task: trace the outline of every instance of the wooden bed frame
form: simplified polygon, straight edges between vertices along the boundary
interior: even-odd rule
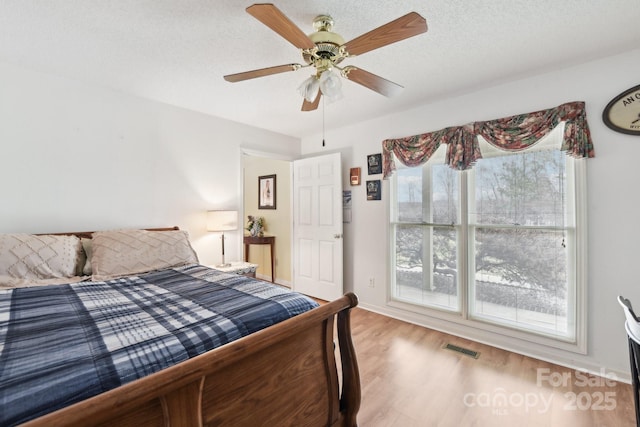
[[[336,300],[156,373],[25,423],[24,426],[40,427],[77,425],[90,426],[114,425],[121,426],[294,426],[357,426],[356,418],[361,398],[359,372],[351,336],[350,310],[358,304],[356,295],[349,293]],[[90,232],[76,233],[59,233],[90,237]],[[171,230],[176,227],[152,230]],[[333,332],[337,330],[337,344]]]

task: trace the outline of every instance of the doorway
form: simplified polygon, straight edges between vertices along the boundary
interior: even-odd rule
[[[341,172],[341,155],[337,153],[295,160],[278,158],[268,154],[243,151],[242,159],[243,181],[243,195],[242,224],[245,229],[249,216],[264,218],[264,235],[274,242],[274,282],[314,297],[330,300],[340,297],[343,292],[342,195]],[[256,278],[271,281],[272,275],[271,244],[250,244],[248,261],[257,265]],[[266,208],[259,200],[261,182],[266,178],[275,184],[274,193],[276,198],[273,207]],[[250,233],[244,229],[245,236]]]
[[[292,207],[291,189],[292,185],[291,176],[291,160],[272,157],[267,153],[253,153],[243,152],[242,159],[243,181],[243,206],[240,223],[243,229],[247,226],[248,216],[260,217],[264,218],[264,236],[274,236],[274,268],[273,275],[275,283],[292,288],[292,256],[291,217]],[[271,246],[267,244],[262,245],[250,245],[249,257],[248,261],[257,265],[256,278],[271,281],[272,276],[271,263]],[[268,176],[275,176],[274,180],[268,181],[275,184],[275,209],[270,206],[267,210],[259,207],[259,178]],[[244,243],[242,249],[242,256],[244,260]],[[243,230],[245,235],[250,232]]]

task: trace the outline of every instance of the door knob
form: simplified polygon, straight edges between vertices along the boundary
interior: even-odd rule
[[[335,239],[339,239],[343,237],[343,235],[341,234],[335,234],[334,237]]]

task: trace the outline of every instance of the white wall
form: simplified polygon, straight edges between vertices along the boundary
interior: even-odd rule
[[[300,148],[298,139],[119,93],[111,90],[0,63],[0,232],[34,232],[77,231],[114,228],[168,226],[177,225],[189,232],[195,249],[203,264],[219,263],[222,255],[219,235],[205,232],[205,211],[209,209],[242,209],[241,147],[298,156]],[[236,232],[228,232],[225,253],[229,259],[242,259],[242,228]]]
[[[309,155],[338,150],[343,153],[343,180],[345,188],[353,191],[352,223],[345,225],[345,287],[356,292],[363,307],[438,329],[444,330],[569,366],[596,371],[603,369],[628,378],[629,366],[623,314],[616,301],[618,294],[626,296],[640,308],[640,281],[637,268],[638,245],[640,241],[640,193],[636,187],[640,181],[640,137],[616,133],[605,126],[601,119],[602,110],[611,99],[623,91],[639,84],[640,49],[627,53],[493,87],[429,104],[407,111],[357,124],[328,133],[324,150],[318,144],[319,134],[302,139],[302,154]],[[400,311],[387,306],[388,261],[388,182],[383,185],[383,202],[367,201],[364,185],[352,187],[348,185],[348,169],[359,165],[363,172],[363,181],[367,181],[366,155],[380,152],[383,139],[413,135],[480,120],[487,120],[554,107],[568,101],[585,101],[596,157],[587,161],[588,185],[588,312],[588,354],[584,356],[516,342],[503,337],[440,322],[430,317]],[[368,285],[370,277],[375,278],[376,286],[372,289]]]

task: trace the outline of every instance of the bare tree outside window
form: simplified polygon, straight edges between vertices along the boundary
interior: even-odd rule
[[[568,207],[566,155],[556,150],[508,154],[480,160],[471,171],[462,173],[439,164],[398,170],[395,189],[397,198],[395,230],[395,283],[391,291],[397,299],[420,305],[455,311],[461,310],[460,297],[467,297],[470,303],[468,315],[479,319],[563,338],[574,338],[571,300],[574,284],[569,283],[569,266],[574,234],[573,211]],[[460,277],[460,252],[470,250],[470,257],[467,277]],[[466,212],[461,212],[460,197],[462,180],[466,180]],[[467,238],[466,247],[461,247],[461,232],[464,228]]]

